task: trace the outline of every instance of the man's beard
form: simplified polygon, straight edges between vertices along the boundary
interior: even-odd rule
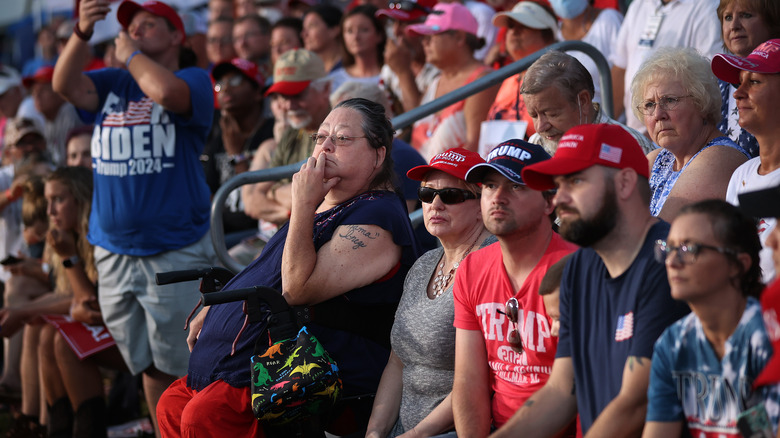
[[[559,228],[560,235],[566,240],[576,244],[581,247],[590,247],[601,240],[613,230],[617,222],[618,211],[617,202],[614,184],[607,184],[599,209],[592,218],[585,219],[581,216],[577,219],[565,222],[561,221]],[[566,210],[566,207],[559,206],[556,211],[562,209]]]
[[[312,118],[307,112],[303,111],[289,111],[286,115],[287,121],[292,128],[297,129],[303,129],[307,127],[311,124]]]
[[[550,156],[554,155],[556,151],[558,146],[558,142],[554,140],[551,140],[542,135],[539,136],[541,145]]]

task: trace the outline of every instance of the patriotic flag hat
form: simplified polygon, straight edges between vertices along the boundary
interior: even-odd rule
[[[604,124],[597,125],[580,125],[568,130],[559,142],[556,152],[552,159],[531,165],[523,169],[522,178],[528,186],[536,190],[548,190],[556,188],[552,177],[562,175],[567,175],[584,170],[594,165],[601,165],[620,169],[629,168],[633,169],[640,175],[649,179],[649,164],[638,142],[624,129],[618,125]]]

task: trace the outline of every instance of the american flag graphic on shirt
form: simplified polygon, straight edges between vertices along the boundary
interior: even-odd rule
[[[150,97],[145,97],[138,101],[129,101],[127,110],[123,112],[109,113],[104,117],[103,126],[119,127],[124,126],[128,126],[144,124],[149,124],[151,121],[152,109],[155,103]]]
[[[623,341],[629,339],[633,336],[633,326],[634,322],[633,311],[626,314],[619,316],[618,319],[617,326],[615,334],[615,341]]]

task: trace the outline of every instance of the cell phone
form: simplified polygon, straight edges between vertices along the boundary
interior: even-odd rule
[[[759,403],[758,405],[738,414],[737,421],[737,427],[743,437],[748,438],[773,438],[771,423],[763,403]]]
[[[12,255],[9,255],[4,259],[0,261],[0,265],[7,266],[16,264],[22,261],[23,260]]]

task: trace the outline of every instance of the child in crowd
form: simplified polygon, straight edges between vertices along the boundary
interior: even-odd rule
[[[551,318],[550,332],[551,336],[558,336],[560,321],[559,301],[560,285],[564,269],[571,255],[566,255],[554,264],[548,269],[541,282],[539,288],[539,294],[543,299],[546,313]]]

